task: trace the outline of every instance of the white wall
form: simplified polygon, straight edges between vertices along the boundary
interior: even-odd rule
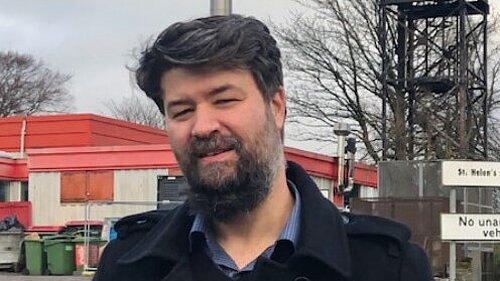
[[[155,209],[157,181],[157,176],[166,174],[165,169],[149,169],[147,170],[117,170],[114,174],[114,200],[117,203],[109,204],[89,204],[90,213],[89,220],[102,220],[107,217],[119,217],[148,210]],[[36,172],[29,175],[29,199],[32,203],[32,221],[33,225],[62,225],[71,220],[84,220],[86,217],[86,203],[60,203],[60,172]],[[138,201],[143,201],[152,202],[148,205],[143,203],[139,204]],[[118,202],[128,202],[128,204],[118,204]]]
[[[330,193],[332,189],[332,181],[331,179],[315,176],[311,176],[311,177],[318,187],[325,198],[329,198]]]
[[[20,181],[12,181],[11,183],[10,181],[10,186],[7,195],[7,200],[10,201],[21,201],[22,199],[22,182]]]
[[[371,198],[378,197],[378,189],[376,188],[369,187],[365,186],[361,186],[359,196],[361,198]]]

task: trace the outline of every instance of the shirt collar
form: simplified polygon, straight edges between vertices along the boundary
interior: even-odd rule
[[[288,218],[287,222],[281,232],[279,237],[276,241],[290,241],[295,247],[297,243],[299,235],[300,223],[301,200],[298,192],[297,188],[293,182],[287,180],[288,187],[294,198],[294,204],[291,212]],[[195,243],[194,238],[197,234],[202,234],[205,239],[213,239],[213,234],[210,223],[206,217],[200,214],[196,214],[189,234],[190,246],[191,252]]]
[[[288,181],[288,186],[291,192],[295,199],[293,207],[289,217],[286,224],[281,233],[278,240],[287,240],[293,243],[294,246],[296,246],[299,236],[300,222],[301,200],[297,188],[293,182]]]

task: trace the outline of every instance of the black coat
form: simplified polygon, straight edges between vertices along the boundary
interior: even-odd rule
[[[299,165],[290,162],[287,171],[287,178],[295,183],[301,197],[301,219],[299,239],[295,252],[283,265],[273,262],[262,262],[260,273],[254,280],[269,280],[278,281],[282,280],[341,281],[428,281],[432,280],[429,264],[426,256],[421,248],[409,242],[410,232],[407,227],[395,222],[378,217],[347,214],[340,214],[336,207],[322,196],[314,182]],[[119,221],[115,226],[119,236],[107,246],[102,256],[98,270],[94,278],[95,281],[130,280],[151,281],[155,280],[172,281],[194,281],[200,279],[193,274],[200,270],[190,260],[189,232],[193,221],[193,216],[189,215],[187,207],[183,205],[171,211],[154,211],[127,217]],[[255,271],[259,268],[258,262]]]

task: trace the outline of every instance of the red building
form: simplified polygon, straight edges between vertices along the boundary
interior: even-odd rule
[[[168,142],[167,134],[162,130],[118,120],[90,114],[61,115],[0,118],[0,155],[0,201],[30,201],[32,206],[32,223],[36,225],[61,224],[69,220],[96,219],[116,217],[157,207],[157,201],[163,200],[159,191],[159,178],[178,179],[182,176]],[[287,147],[285,150],[286,158],[299,163],[311,174],[325,196],[329,196],[337,177],[337,158]],[[353,180],[359,187],[361,195],[373,196],[376,192],[377,178],[377,167],[356,163]],[[341,198],[336,198],[337,203],[341,205]]]

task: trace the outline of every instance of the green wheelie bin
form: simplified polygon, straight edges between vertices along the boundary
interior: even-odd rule
[[[47,237],[44,240],[44,248],[47,254],[47,271],[49,275],[72,275],[76,268],[74,260],[74,246],[73,237],[69,236],[61,235],[55,235],[57,236]]]
[[[28,237],[24,240],[25,252],[26,266],[26,270],[29,275],[43,275],[47,267],[46,262],[46,254],[43,248],[43,240],[39,238],[32,237]]]

